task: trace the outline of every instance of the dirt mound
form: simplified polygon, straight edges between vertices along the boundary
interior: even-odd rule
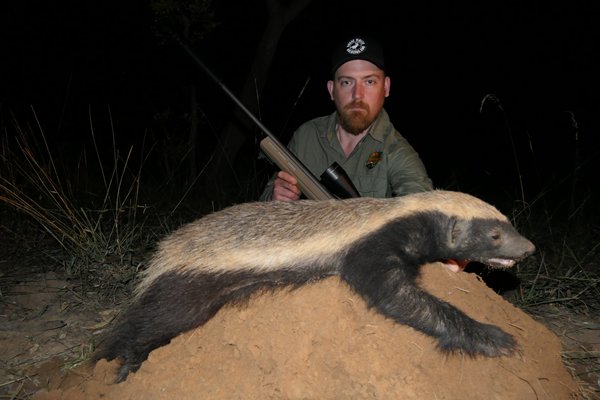
[[[432,339],[405,326],[399,325],[366,308],[365,303],[337,278],[331,278],[297,290],[258,295],[244,308],[225,308],[205,326],[175,338],[170,344],[154,351],[138,371],[121,384],[111,384],[118,364],[101,361],[93,368],[75,370],[66,378],[52,382],[48,391],[39,392],[34,399],[164,399],[333,399],[337,398],[370,399],[394,398],[403,399],[567,399],[576,392],[577,386],[561,363],[559,339],[542,325],[497,295],[473,274],[450,272],[436,263],[424,268],[421,284],[426,290],[456,306],[480,322],[493,323],[515,336],[522,348],[521,356],[489,359],[471,359],[458,355],[446,357],[437,352]]]

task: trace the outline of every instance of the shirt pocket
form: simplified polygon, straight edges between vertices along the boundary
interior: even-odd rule
[[[375,168],[358,174],[355,177],[356,181],[353,182],[360,193],[362,197],[373,197],[382,198],[386,197],[388,185],[387,178],[384,168]]]

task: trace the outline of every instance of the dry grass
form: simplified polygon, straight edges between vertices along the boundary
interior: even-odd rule
[[[110,165],[107,169],[105,159],[98,149],[90,111],[90,130],[97,164],[94,168],[100,174],[90,179],[99,189],[94,194],[85,189],[89,186],[81,184],[78,177],[87,174],[91,163],[85,153],[80,156],[76,164],[55,158],[33,109],[37,128],[25,127],[14,121],[10,137],[6,127],[3,137],[0,157],[2,164],[0,172],[0,200],[19,212],[29,216],[34,221],[62,247],[61,263],[70,275],[87,276],[102,266],[128,266],[126,276],[134,272],[133,260],[144,234],[144,223],[148,215],[148,207],[140,202],[140,180],[144,159],[136,169],[131,168],[132,148],[122,156],[114,145],[110,158]],[[113,128],[112,135],[113,145],[115,141]],[[122,278],[128,280],[130,276]]]

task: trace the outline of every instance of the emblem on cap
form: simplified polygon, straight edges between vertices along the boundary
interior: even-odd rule
[[[347,53],[354,55],[362,53],[366,48],[366,44],[364,40],[360,38],[354,38],[347,43],[346,49]]]
[[[381,161],[383,153],[382,151],[378,151],[371,153],[367,161],[366,166],[369,170],[373,168]]]

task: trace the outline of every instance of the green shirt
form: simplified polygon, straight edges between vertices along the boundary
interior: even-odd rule
[[[315,176],[319,177],[333,162],[337,162],[347,173],[362,197],[373,197],[380,198],[405,195],[411,193],[432,190],[432,183],[418,154],[408,142],[393,126],[386,111],[382,109],[381,113],[372,125],[368,133],[357,145],[348,157],[344,154],[336,134],[336,113],[309,121],[300,126],[293,136],[288,145],[289,150],[294,153]],[[274,176],[266,186],[260,200],[270,200],[272,196]]]

